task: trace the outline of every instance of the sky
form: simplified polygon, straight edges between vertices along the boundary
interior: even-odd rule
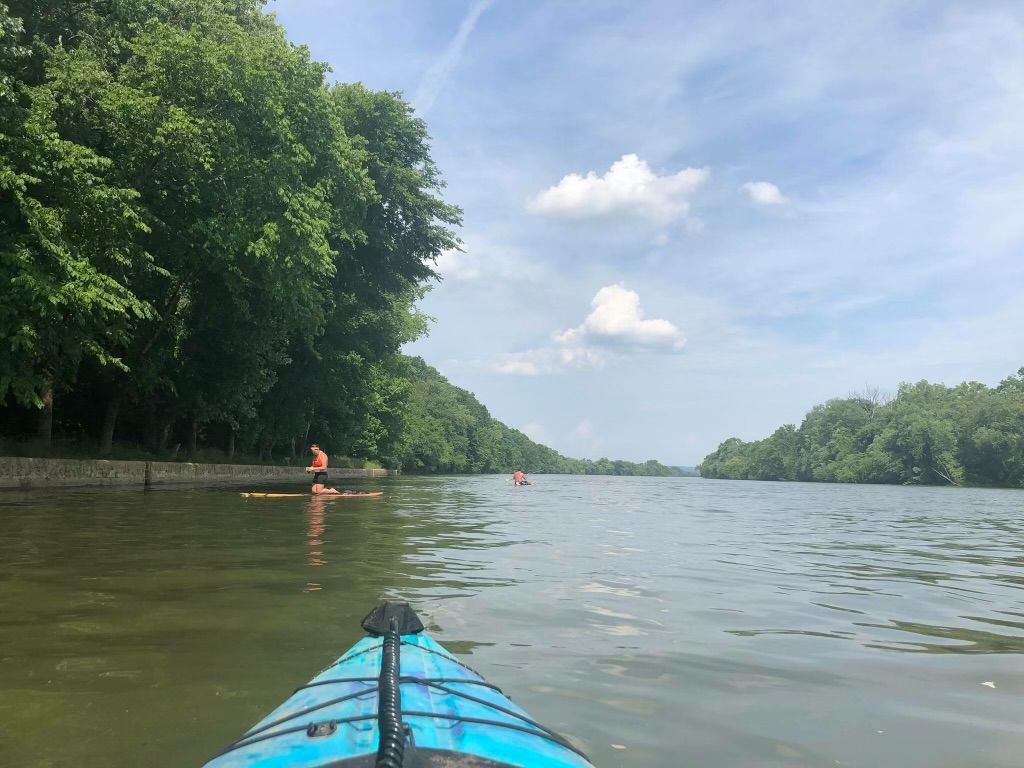
[[[405,347],[480,400],[497,419],[568,456],[694,465],[727,438],[762,439],[784,423],[798,424],[814,405],[873,387],[893,395],[902,381],[997,383],[1024,365],[1024,5],[1014,0],[801,3],[756,1],[456,0],[407,1],[275,0],[268,4],[292,39],[332,66],[332,79],[402,93],[428,125],[434,158],[448,184],[443,197],[464,211],[462,250],[441,255],[441,279],[419,306],[434,319],[429,336]]]

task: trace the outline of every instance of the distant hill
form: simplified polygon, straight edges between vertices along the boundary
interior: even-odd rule
[[[410,473],[480,473],[511,472],[517,465],[529,473],[548,473],[614,475],[679,476],[689,473],[683,468],[666,466],[652,459],[642,463],[602,458],[595,461],[567,457],[493,418],[485,406],[471,393],[452,384],[435,369],[417,357],[405,357],[403,375],[410,383],[403,428],[392,463]]]

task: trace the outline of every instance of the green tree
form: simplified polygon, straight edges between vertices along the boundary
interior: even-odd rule
[[[959,484],[1024,486],[1024,368],[992,389],[974,381],[952,387],[924,382],[902,385],[894,399],[883,404],[878,398],[861,396],[831,401],[810,411],[797,431],[785,426],[766,440],[746,443],[733,438],[722,443],[701,465],[702,476],[741,479],[791,479],[823,481],[922,484]]]
[[[59,124],[63,105],[49,82],[33,85],[24,73],[4,76],[8,108],[4,114],[5,130],[0,136],[0,283],[6,288],[0,310],[0,399],[11,393],[17,401],[41,407],[40,435],[49,440],[54,393],[71,385],[83,359],[90,358],[107,367],[124,369],[120,353],[136,324],[154,316],[153,306],[131,289],[133,277],[158,272],[138,241],[147,228],[138,209],[136,192],[118,182],[113,161],[80,144],[62,137]],[[13,24],[9,17],[0,21],[6,36]],[[55,78],[56,60],[45,70],[49,79]],[[19,100],[16,108],[9,104],[12,93]],[[10,59],[10,41],[3,48]]]

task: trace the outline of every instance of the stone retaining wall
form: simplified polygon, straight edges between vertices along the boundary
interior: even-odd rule
[[[238,485],[285,481],[311,482],[302,467],[131,461],[83,460],[10,457],[0,457],[0,489],[17,489],[94,486],[132,486],[147,487],[153,485],[181,484],[202,485]],[[369,469],[329,468],[330,481],[340,477],[385,477],[395,474],[393,470]]]

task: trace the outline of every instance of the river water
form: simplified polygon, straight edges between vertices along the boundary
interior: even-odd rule
[[[412,601],[431,633],[543,722],[575,740],[598,766],[880,766],[938,768],[1024,765],[1024,492],[642,478],[537,476],[532,487],[516,488],[503,476],[370,480],[361,487],[385,490],[380,499],[244,499],[230,489],[5,493],[0,496],[0,766],[195,766],[232,740],[360,637],[359,621],[381,597]]]

